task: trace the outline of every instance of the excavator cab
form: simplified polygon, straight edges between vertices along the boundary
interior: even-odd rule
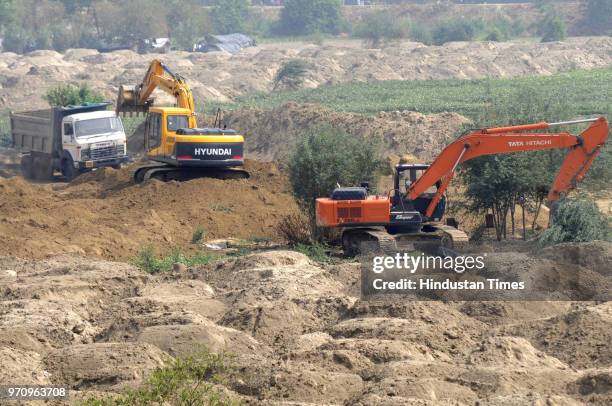
[[[440,182],[438,182],[414,200],[407,199],[408,190],[430,166],[426,164],[399,164],[395,166],[394,180],[393,178],[394,188],[391,198],[391,212],[390,223],[387,228],[391,234],[419,231],[423,223],[429,220],[425,214],[428,207],[437,192]],[[431,218],[434,221],[439,221],[444,214],[446,201],[444,196],[437,205]]]

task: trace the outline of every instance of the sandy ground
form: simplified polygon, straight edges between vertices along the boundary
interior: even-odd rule
[[[181,356],[202,344],[214,351],[227,350],[234,354],[234,372],[225,384],[232,397],[256,404],[467,405],[541,405],[608,404],[612,401],[611,376],[612,305],[608,302],[436,302],[399,300],[366,302],[359,300],[359,263],[343,262],[333,265],[316,264],[301,254],[289,251],[266,251],[162,276],[150,276],[126,264],[66,256],[34,261],[0,257],[0,349],[0,382],[68,385],[76,398],[88,391],[118,391],[138,384],[152,369],[164,364],[164,355]],[[562,251],[569,253],[561,259],[554,251],[504,253],[491,257],[492,268],[502,272],[509,258],[528,260],[532,267],[555,265],[559,273],[588,269],[610,279],[611,243],[568,244]]]
[[[63,183],[31,184],[19,176],[4,179],[0,177],[0,234],[3,240],[0,249],[1,254],[32,258],[61,253],[85,254],[110,259],[129,259],[147,245],[158,247],[189,246],[193,234],[199,226],[204,229],[206,239],[233,237],[248,239],[276,237],[275,226],[282,217],[297,210],[286,179],[275,164],[247,161],[246,166],[252,177],[247,180],[198,179],[185,182],[149,182],[143,185],[134,185],[131,180],[132,166],[118,170],[107,168],[83,175],[70,184]]]
[[[203,103],[209,100],[228,101],[238,96],[258,91],[272,90],[274,76],[282,64],[289,59],[298,57],[312,63],[313,67],[304,85],[310,87],[343,82],[400,79],[449,79],[490,78],[548,74],[576,69],[584,69],[609,66],[612,62],[612,37],[575,37],[562,42],[542,43],[515,41],[502,43],[484,42],[456,42],[438,46],[428,46],[413,42],[402,42],[380,49],[370,49],[355,40],[335,40],[323,45],[301,42],[279,44],[267,44],[243,50],[240,54],[171,52],[163,55],[140,55],[131,51],[122,51],[101,54],[91,49],[72,49],[62,53],[42,50],[23,55],[0,53],[0,109],[24,110],[47,107],[46,102],[41,97],[49,87],[70,82],[85,83],[102,92],[110,100],[115,100],[118,86],[122,84],[134,85],[140,82],[152,58],[159,57],[173,69],[186,77],[193,90],[196,101]],[[158,101],[169,101],[161,95]]]

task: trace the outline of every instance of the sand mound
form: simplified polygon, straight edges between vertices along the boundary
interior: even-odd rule
[[[468,307],[466,303],[388,301],[366,302],[359,299],[353,285],[361,270],[355,263],[323,266],[298,253],[289,251],[266,251],[163,275],[145,275],[129,265],[65,256],[41,260],[0,259],[0,273],[7,288],[0,293],[0,341],[0,381],[20,378],[25,382],[63,384],[80,391],[117,391],[126,386],[137,385],[149,372],[174,356],[190,353],[204,345],[213,351],[230,351],[235,369],[224,383],[225,389],[250,401],[277,404],[474,404],[511,405],[526,404],[572,404],[580,401],[607,404],[610,384],[609,330],[610,303],[554,306],[554,315],[543,320],[519,306]],[[495,328],[485,323],[488,308]],[[470,309],[483,322],[470,316]]]
[[[277,71],[287,60],[298,57],[305,60],[313,66],[304,83],[309,87],[353,81],[396,80],[458,79],[506,77],[557,73],[573,69],[586,69],[611,65],[611,58],[608,52],[612,40],[606,37],[590,38],[568,38],[562,42],[540,43],[517,41],[499,43],[489,42],[456,42],[438,46],[428,46],[413,42],[399,42],[380,49],[369,49],[357,41],[332,40],[323,45],[299,42],[279,44],[266,44],[247,49],[233,56],[222,53],[194,53],[175,51],[162,55],[164,62],[187,78],[198,102],[212,100],[224,102],[249,93],[272,90],[274,77]],[[48,106],[42,97],[48,88],[68,82],[86,83],[106,96],[110,100],[114,100],[119,84],[135,85],[142,79],[152,56],[126,51],[100,54],[94,50],[72,49],[61,54],[54,51],[37,51],[24,55],[5,52],[0,54],[0,109],[26,110]]]
[[[339,112],[313,104],[300,105],[292,101],[268,111],[253,109],[243,109],[230,112],[225,116],[225,121],[228,126],[244,133],[249,156],[257,159],[272,160],[285,157],[295,143],[304,133],[323,125],[330,125],[344,130],[351,134],[359,134],[369,136],[378,135],[382,136],[386,145],[387,154],[401,155],[406,154],[413,154],[422,159],[432,160],[436,155],[468,120],[457,113],[443,113],[426,115],[416,112],[407,111],[401,112],[381,112],[375,117],[352,113]]]
[[[0,248],[1,254],[38,258],[49,254],[68,253],[86,254],[112,259],[133,257],[146,245],[152,244],[167,251],[175,244],[189,245],[193,232],[199,227],[204,227],[206,239],[233,237],[243,238],[276,237],[275,226],[281,217],[297,209],[286,179],[274,164],[248,161],[245,168],[252,174],[249,180],[223,180],[202,178],[186,182],[173,182],[165,183],[153,181],[143,185],[133,185],[130,181],[130,168],[115,170],[108,168],[83,175],[69,185],[38,185],[25,182],[22,178],[0,179],[0,233],[6,236]]]

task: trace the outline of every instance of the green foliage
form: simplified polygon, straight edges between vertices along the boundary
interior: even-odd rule
[[[447,42],[458,41],[468,41],[473,40],[482,28],[482,21],[460,18],[453,18],[448,20],[438,23],[433,30],[432,36],[434,44],[441,45]]]
[[[539,33],[541,36],[541,42],[548,42],[559,41],[564,40],[567,36],[567,30],[565,22],[561,16],[555,13],[548,13],[544,18],[544,20],[540,23],[539,28]]]
[[[189,266],[203,265],[209,263],[217,258],[217,256],[199,253],[192,256],[186,256],[179,247],[175,247],[167,256],[158,258],[152,246],[147,246],[142,249],[138,256],[131,261],[131,264],[148,273],[152,274],[171,271],[175,263],[180,263]]]
[[[281,84],[291,89],[295,89],[301,86],[310,67],[309,63],[302,59],[294,58],[285,62],[277,72],[274,79],[274,90]]]
[[[12,142],[10,124],[9,118],[7,114],[0,112],[0,147],[9,147]]]
[[[193,355],[177,358],[168,365],[154,370],[141,387],[136,389],[132,389],[117,397],[93,397],[83,401],[82,406],[131,406],[156,404],[185,406],[190,405],[202,405],[221,406],[235,404],[214,387],[231,368],[228,364],[226,356],[213,354],[203,350]]]
[[[0,0],[0,33],[2,33],[6,27],[14,25],[15,21],[14,22],[15,5],[13,0]]]
[[[247,0],[215,0],[213,3],[213,7],[211,15],[216,32],[222,34],[226,34],[243,31],[245,22],[249,12],[249,4]]]
[[[51,106],[55,107],[59,106],[78,105],[85,103],[89,103],[102,102],[104,99],[102,95],[95,91],[85,84],[78,86],[71,84],[66,85],[60,85],[47,91],[44,98]]]
[[[565,100],[571,115],[607,114],[612,118],[612,109],[609,102],[609,95],[612,90],[612,68],[603,69],[583,70],[544,76],[522,77],[507,79],[396,81],[373,81],[365,83],[354,82],[295,91],[260,93],[238,98],[237,103],[233,106],[224,104],[223,108],[240,107],[251,107],[263,109],[271,109],[292,100],[298,103],[316,103],[340,111],[347,111],[368,114],[376,114],[381,111],[411,110],[426,113],[453,111],[474,119],[478,118],[493,102],[501,106],[520,108],[521,104],[515,100],[517,89],[533,89],[534,94],[539,94],[544,105],[552,108],[557,100]],[[541,116],[539,120],[549,117]]]
[[[379,171],[382,167],[382,139],[377,137],[367,137],[356,135],[350,135],[342,130],[331,127],[322,127],[306,133],[300,138],[293,150],[289,160],[289,179],[295,196],[306,209],[310,215],[311,221],[314,217],[314,202],[317,197],[328,196],[338,183],[345,186],[350,186],[358,184],[362,181],[368,181],[371,185],[375,185]]]
[[[411,33],[411,25],[408,19],[400,17],[392,10],[385,10],[372,12],[364,15],[362,20],[355,26],[353,36],[367,40],[373,46],[378,46],[384,41],[409,37]]]
[[[607,35],[612,34],[612,0],[586,0],[586,12],[587,24],[592,34]]]
[[[539,241],[543,245],[548,245],[566,242],[581,242],[597,240],[609,240],[610,236],[610,226],[609,221],[598,209],[594,202],[587,200],[581,200],[563,199],[559,204],[554,214],[552,224],[541,236]]]
[[[318,243],[314,243],[308,244],[299,243],[292,246],[292,249],[297,252],[299,252],[307,256],[314,261],[320,263],[329,263],[333,260],[329,255],[329,251],[330,247],[323,243]]]
[[[306,35],[320,32],[337,34],[340,30],[342,23],[341,8],[342,0],[285,0],[278,25],[278,29],[282,35]]]
[[[284,216],[276,226],[277,233],[291,245],[302,244],[311,244],[313,240],[312,230],[310,226],[308,217],[301,213],[295,213]]]
[[[202,226],[198,226],[196,230],[194,232],[191,240],[192,244],[197,244],[201,242],[202,242],[203,238],[204,238],[205,232],[204,228]]]
[[[18,53],[23,53],[29,51],[34,48],[34,40],[29,33],[22,28],[15,25],[11,25],[6,31],[3,41],[2,46],[3,51],[13,52]]]

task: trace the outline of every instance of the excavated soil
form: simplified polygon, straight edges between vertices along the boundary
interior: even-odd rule
[[[204,178],[183,182],[149,182],[143,185],[132,185],[130,174],[133,166],[117,170],[107,168],[83,175],[69,184],[31,184],[20,177],[0,178],[0,233],[3,237],[0,254],[29,258],[39,258],[48,255],[68,252],[112,259],[127,259],[133,257],[143,246],[150,245],[168,248],[175,245],[188,246],[195,230],[202,226],[205,239],[233,237],[241,238],[276,237],[275,227],[280,218],[297,210],[285,176],[281,174],[275,164],[247,161],[246,168],[252,176],[247,180],[224,180]]]
[[[612,308],[610,302],[455,302],[390,300],[363,302],[359,297],[360,264],[351,262],[321,265],[294,251],[265,251],[163,275],[147,275],[129,265],[64,255],[37,261],[0,257],[0,365],[0,383],[68,385],[76,399],[90,393],[117,392],[140,383],[151,370],[202,345],[214,351],[231,351],[234,368],[223,384],[232,398],[254,404],[286,404],[435,405],[441,404],[532,405],[608,404],[612,401],[611,372]],[[552,262],[561,276],[583,268],[609,277],[612,243],[597,242],[585,244],[568,244],[542,252],[502,253],[502,259],[490,265],[491,272],[505,273],[503,257],[528,258],[531,267],[546,267]],[[589,253],[593,255],[554,257],[554,251]]]
[[[323,125],[329,125],[345,130],[350,134],[370,136],[380,135],[384,139],[386,155],[397,155],[412,154],[426,160],[432,160],[453,137],[462,126],[470,121],[457,113],[423,114],[411,111],[381,112],[374,117],[354,113],[340,112],[314,104],[301,105],[294,102],[288,102],[271,110],[243,109],[229,112],[224,119],[228,126],[238,130],[245,134],[247,148],[251,157],[266,160],[282,159],[305,131],[312,130]]]
[[[612,46],[612,37],[576,37],[562,42],[536,43],[526,41],[496,42],[456,42],[438,46],[429,46],[413,42],[397,42],[381,49],[369,49],[356,40],[334,40],[322,45],[301,42],[263,45],[246,49],[234,56],[224,53],[204,53],[172,52],[162,55],[140,55],[129,50],[105,53],[89,49],[71,49],[61,53],[42,49],[23,55],[6,52],[0,54],[0,109],[25,110],[48,107],[42,96],[48,88],[71,82],[85,83],[104,94],[110,100],[115,100],[119,84],[137,84],[142,78],[151,59],[158,56],[173,69],[186,77],[193,90],[196,101],[203,103],[209,100],[228,101],[251,92],[272,90],[274,76],[283,63],[292,58],[301,58],[311,63],[313,67],[304,83],[308,87],[353,81],[393,80],[464,79],[508,77],[557,73],[574,69],[585,69],[609,66],[612,62],[609,50]]]

